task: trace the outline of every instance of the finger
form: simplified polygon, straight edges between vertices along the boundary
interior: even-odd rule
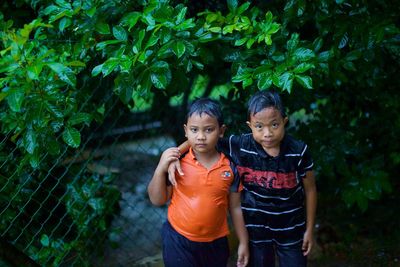
[[[246,266],[246,257],[242,256],[244,255],[239,255],[237,261],[237,267],[242,267]]]
[[[243,266],[246,267],[248,265],[249,261],[249,257],[247,256],[245,256],[244,259]]]
[[[173,171],[169,170],[168,171],[168,178],[170,182],[173,186],[176,186],[177,185],[175,177],[175,173]]]
[[[179,161],[176,166],[176,168],[178,172],[182,177],[184,174],[182,170]]]
[[[308,246],[308,242],[303,242],[302,248],[303,252],[304,257],[305,256],[309,253],[310,247]]]

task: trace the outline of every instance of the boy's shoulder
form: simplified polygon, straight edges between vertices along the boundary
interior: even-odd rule
[[[307,146],[305,142],[292,136],[293,135],[285,134],[285,136],[282,142],[282,146],[286,153],[300,153],[307,148]]]
[[[252,133],[244,133],[242,134],[233,134],[226,138],[226,140],[230,140],[229,141],[237,144],[241,144],[245,145],[250,144],[254,142],[254,139]]]

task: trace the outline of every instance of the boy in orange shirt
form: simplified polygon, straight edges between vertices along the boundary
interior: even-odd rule
[[[217,149],[227,154],[235,165],[243,184],[242,199],[242,210],[249,237],[250,260],[248,264],[252,267],[274,267],[277,256],[280,267],[307,267],[307,257],[312,249],[314,240],[313,231],[315,221],[317,201],[317,192],[313,167],[313,162],[308,145],[285,132],[285,125],[289,121],[278,92],[265,90],[255,93],[248,102],[248,119],[247,124],[251,130],[251,133],[235,135],[219,140]],[[185,171],[179,170],[179,162],[175,161],[171,165],[169,172],[171,183],[175,185],[174,175],[176,169],[182,176]],[[184,143],[180,147],[180,151],[186,152],[188,145]]]
[[[168,220],[164,223],[162,231],[164,263],[166,267],[226,267],[229,256],[229,250],[227,236],[229,232],[227,217],[228,207],[239,242],[237,266],[247,266],[249,254],[248,243],[248,235],[244,223],[240,202],[241,183],[236,169],[224,154],[217,152],[216,147],[219,138],[223,136],[225,129],[220,108],[217,102],[207,98],[197,99],[191,106],[187,116],[187,122],[184,126],[185,134],[191,147],[188,153],[184,154],[180,159],[181,168],[185,172],[185,176],[176,176],[176,186],[172,186],[168,181],[168,167],[171,162],[176,160],[181,156],[178,148],[170,148],[164,151],[148,187],[148,192],[151,202],[155,205],[164,205],[170,200],[168,208]]]

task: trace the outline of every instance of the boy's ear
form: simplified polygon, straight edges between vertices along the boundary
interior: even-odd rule
[[[223,137],[227,127],[226,126],[225,124],[224,124],[220,126],[220,132],[219,137],[222,138]]]
[[[187,137],[187,127],[185,123],[183,126],[185,134],[185,137]]]
[[[286,116],[283,120],[284,125],[286,125],[288,121],[288,117]]]
[[[251,124],[250,121],[246,121],[247,126],[250,128],[251,128]]]

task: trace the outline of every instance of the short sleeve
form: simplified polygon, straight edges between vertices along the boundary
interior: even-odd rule
[[[300,177],[305,178],[306,176],[306,172],[308,171],[312,171],[314,165],[313,160],[310,153],[309,148],[306,144],[304,144],[301,154],[300,160],[298,164],[299,169],[299,173]]]
[[[230,167],[233,173],[234,177],[233,181],[230,188],[230,192],[238,192],[242,191],[243,187],[242,183],[241,182],[240,176],[237,169],[235,164],[231,161],[230,162]]]
[[[218,151],[223,153],[232,161],[236,163],[238,163],[238,158],[239,156],[238,151],[240,150],[240,146],[241,140],[239,135],[230,135],[232,136],[221,138],[220,138],[217,144],[217,149]]]

